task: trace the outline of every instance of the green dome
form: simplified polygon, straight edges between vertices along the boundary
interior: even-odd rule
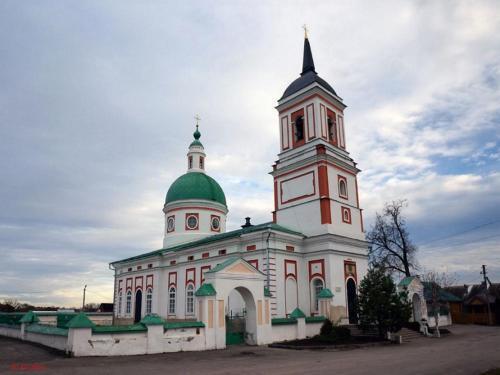
[[[196,172],[189,172],[176,179],[167,192],[165,203],[166,204],[176,201],[192,199],[199,199],[217,202],[225,206],[226,206],[226,200],[224,192],[218,183],[212,178],[204,173]]]

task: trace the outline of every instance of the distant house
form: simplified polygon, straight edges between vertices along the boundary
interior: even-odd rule
[[[114,304],[112,303],[101,303],[98,308],[97,311],[98,312],[113,312],[113,308]]]
[[[449,292],[461,300],[459,304],[453,304],[451,311],[453,322],[461,324],[500,324],[500,283],[492,283],[489,287],[483,283],[474,285],[453,286],[445,289]]]
[[[453,303],[454,304],[461,304],[461,299],[457,297],[443,288],[439,287],[439,326],[444,326],[453,324],[453,319],[451,313]],[[433,287],[432,283],[428,282],[423,282],[424,290],[424,295],[426,302],[429,315],[428,319],[428,323],[431,327],[435,326],[435,321],[432,303],[432,291]]]

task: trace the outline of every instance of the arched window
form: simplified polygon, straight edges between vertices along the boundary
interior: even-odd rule
[[[204,157],[202,156],[200,156],[199,161],[199,167],[200,169],[204,169]]]
[[[176,291],[175,287],[172,286],[169,290],[169,314],[175,314],[176,312]]]
[[[118,297],[118,315],[121,315],[122,311],[122,293],[120,290]]]
[[[346,180],[343,178],[339,178],[339,196],[345,198],[347,198],[348,194],[347,193],[347,187]]]
[[[194,314],[194,286],[193,284],[189,284],[186,289],[186,314]]]
[[[130,290],[127,292],[126,299],[126,314],[130,314],[131,312],[132,296],[132,292]]]
[[[322,280],[318,278],[314,279],[312,284],[313,292],[313,300],[314,306],[313,304],[314,310],[314,311],[318,311],[319,309],[319,303],[318,296],[321,291],[324,287],[324,284]]]
[[[151,314],[152,312],[152,304],[153,292],[151,288],[150,287],[147,291],[146,298],[146,314]]]

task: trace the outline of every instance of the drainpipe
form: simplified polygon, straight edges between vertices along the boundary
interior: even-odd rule
[[[268,228],[268,233],[266,241],[266,250],[267,264],[266,271],[267,277],[266,281],[267,289],[270,290],[270,254],[269,243],[269,239],[271,235],[271,232]]]

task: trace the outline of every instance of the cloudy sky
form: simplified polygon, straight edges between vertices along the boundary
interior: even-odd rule
[[[359,178],[361,201],[368,225],[386,201],[405,197],[410,202],[406,212],[414,242],[420,246],[419,261],[424,267],[453,273],[459,282],[478,282],[481,263],[488,265],[492,281],[500,282],[500,9],[498,1],[394,1],[300,1],[199,1],[26,1],[8,0],[0,2],[0,298],[8,296],[35,303],[79,305],[83,284],[88,284],[88,302],[111,301],[113,280],[108,262],[162,247],[164,193],[176,177],[185,172],[185,156],[194,128],[194,115],[199,112],[208,172],[224,187],[229,205],[229,229],[236,229],[247,215],[255,222],[270,221],[273,206],[272,179],[268,174],[279,150],[277,114],[274,107],[285,88],[300,73],[304,23],[308,24],[317,72],[345,99],[347,147],[363,171]]]

